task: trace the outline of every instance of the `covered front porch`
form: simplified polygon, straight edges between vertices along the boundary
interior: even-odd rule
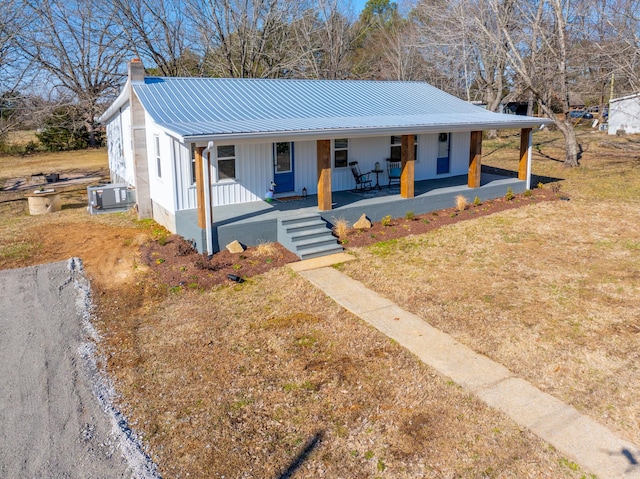
[[[332,192],[331,209],[321,210],[318,205],[318,195],[310,195],[305,198],[275,200],[271,203],[261,201],[213,207],[212,237],[213,251],[219,251],[235,240],[248,247],[264,242],[278,242],[278,221],[290,218],[318,215],[326,222],[329,229],[337,219],[343,218],[352,224],[364,213],[371,221],[380,221],[384,216],[403,217],[409,210],[417,215],[455,206],[455,196],[462,195],[471,203],[477,195],[482,201],[504,196],[509,188],[515,193],[523,192],[527,186],[526,180],[515,177],[504,176],[483,171],[477,187],[468,186],[468,175],[462,175],[414,182],[414,195],[408,199],[401,196],[401,186],[377,188],[364,192],[344,191]],[[179,211],[176,215],[177,233],[194,242],[199,252],[206,252],[206,231],[198,225],[198,209]]]

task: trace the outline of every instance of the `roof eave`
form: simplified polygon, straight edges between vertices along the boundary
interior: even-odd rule
[[[129,100],[130,81],[128,79],[119,95],[104,113],[97,119],[100,124],[106,124],[111,118],[117,114],[122,106],[126,105]]]
[[[351,137],[369,137],[385,135],[439,133],[444,131],[451,132],[497,130],[519,128],[534,128],[552,123],[552,120],[540,118],[535,121],[528,120],[508,122],[489,122],[453,124],[418,125],[395,127],[379,127],[345,128],[309,130],[292,130],[249,132],[225,133],[181,134],[176,132],[186,140],[194,141],[205,140],[223,141],[295,138],[299,140],[306,139],[311,140],[332,139],[341,135]]]

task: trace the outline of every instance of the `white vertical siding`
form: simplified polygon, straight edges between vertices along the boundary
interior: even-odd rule
[[[175,138],[171,138],[173,163],[175,181],[176,199],[176,211],[196,208],[196,191],[195,184],[192,183],[191,158],[190,146],[183,143],[179,140]]]
[[[451,135],[450,166],[450,174],[451,176],[468,174],[469,164],[470,140],[470,132],[456,132]]]
[[[359,168],[362,173],[368,172],[374,169],[376,162],[379,162],[383,171],[379,176],[380,185],[384,185],[388,182],[386,170],[386,159],[390,154],[390,135],[385,137],[363,138],[355,138],[349,139],[349,150],[348,154],[349,162],[357,160]],[[354,178],[351,172],[350,168],[333,169],[332,180],[332,186],[334,191],[352,190],[355,186]],[[369,178],[375,183],[375,174],[372,173]]]
[[[301,193],[303,188],[306,188],[308,194],[317,194],[317,141],[301,141],[294,144],[295,190],[297,194]]]
[[[418,136],[418,154],[415,169],[415,179],[418,181],[436,177],[438,146],[437,139],[439,134],[423,134]]]
[[[155,204],[159,204],[170,213],[175,213],[176,203],[176,193],[174,190],[176,183],[174,166],[172,164],[173,160],[172,147],[172,138],[154,124],[150,116],[146,113],[146,131],[147,153],[150,195]],[[155,135],[159,137],[161,164],[161,178],[157,174],[157,166],[155,150]]]
[[[236,155],[236,180],[215,181],[217,175],[215,159],[212,157],[212,201],[214,206],[233,204],[263,200],[273,178],[272,155],[272,143],[265,144],[244,144],[236,145],[235,151]]]

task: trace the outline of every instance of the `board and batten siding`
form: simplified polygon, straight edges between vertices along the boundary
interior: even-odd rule
[[[176,173],[173,166],[172,142],[173,138],[168,135],[165,131],[155,126],[147,113],[147,125],[153,125],[146,128],[146,142],[150,195],[154,203],[159,205],[170,213],[175,213],[177,191],[175,191],[176,180],[175,175]],[[160,165],[160,177],[158,173],[155,145],[156,135],[159,141]]]
[[[273,143],[239,143],[235,145],[236,161],[236,179],[217,181],[215,150],[211,155],[211,197],[213,206],[218,206],[264,200],[267,191],[273,178]],[[450,173],[437,175],[436,171],[438,144],[438,133],[418,135],[418,155],[416,159],[415,177],[416,181],[434,178],[466,174],[468,169],[470,132],[457,132],[451,134],[450,156]],[[358,161],[361,172],[368,172],[374,169],[375,163],[379,162],[383,171],[379,176],[380,186],[388,184],[386,160],[390,155],[391,135],[382,137],[349,138],[349,161]],[[181,144],[178,140],[172,139],[172,150],[177,194],[175,207],[178,211],[197,208],[195,184],[191,183],[191,154],[190,145]],[[304,187],[308,194],[317,194],[317,149],[316,141],[299,141],[294,143],[295,181],[295,194],[301,194]],[[333,168],[333,149],[332,152],[332,191],[352,190],[355,185],[350,168]],[[375,175],[371,173],[370,177],[375,183]]]
[[[212,152],[212,204],[218,206],[263,200],[273,178],[272,155],[272,147],[270,142],[269,144],[235,144],[235,151],[236,158],[235,165],[236,180],[217,181],[217,168],[215,158],[215,152]]]
[[[449,176],[465,175],[468,174],[469,166],[470,138],[470,132],[456,132],[451,134],[450,167],[450,171]]]

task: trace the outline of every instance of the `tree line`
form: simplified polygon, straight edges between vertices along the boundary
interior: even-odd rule
[[[66,137],[59,131],[50,139],[63,138],[57,149],[96,145],[102,140],[96,119],[122,87],[128,59],[141,58],[151,75],[268,78],[361,79],[425,81],[465,100],[481,102],[494,112],[507,101],[528,102],[530,109],[552,119],[566,140],[566,165],[577,166],[579,150],[572,122],[568,115],[571,94],[579,94],[587,105],[604,105],[612,93],[617,97],[640,90],[640,0],[414,0],[410,5],[384,0],[369,0],[357,16],[347,0],[5,0],[0,5],[0,143],[9,131],[27,127],[47,128],[64,123],[66,129],[82,135]]]

